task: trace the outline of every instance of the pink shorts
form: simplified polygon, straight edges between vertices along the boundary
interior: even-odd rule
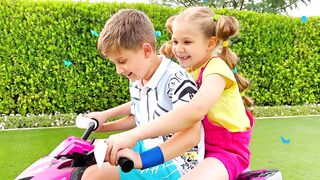
[[[204,127],[205,135],[205,158],[212,157],[216,158],[222,162],[226,168],[229,176],[229,180],[235,180],[239,174],[249,167],[250,160],[250,156],[249,145],[251,137],[251,132],[252,128],[247,131],[243,132],[239,132],[233,133],[222,127],[211,124],[206,116],[202,121]],[[250,113],[251,112],[246,111],[247,115],[250,120],[251,128],[253,125],[253,118]]]

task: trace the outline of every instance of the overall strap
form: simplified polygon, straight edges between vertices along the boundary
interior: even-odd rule
[[[197,80],[196,79],[197,88],[199,89],[202,83],[202,80],[203,72],[207,66],[208,64],[211,60],[211,59],[215,58],[219,58],[219,56],[214,56],[208,60],[205,65],[206,66],[204,66],[201,68],[199,76]]]
[[[202,80],[203,72],[210,61],[214,58],[219,58],[219,56],[215,56],[211,58],[210,59],[206,64],[206,65],[201,68],[199,76],[196,82],[197,88],[199,89],[202,83]],[[246,114],[249,119],[251,128],[253,127],[254,123],[254,118],[251,113],[248,109],[249,108],[245,108],[245,110]],[[206,118],[208,118],[206,114],[205,117]]]

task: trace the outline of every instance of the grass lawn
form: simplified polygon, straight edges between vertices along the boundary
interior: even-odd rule
[[[269,119],[257,120],[255,125],[251,147],[252,156],[251,161],[251,169],[268,168],[275,168],[281,170],[284,180],[316,180],[320,179],[320,174],[319,170],[320,164],[320,143],[319,139],[320,133],[319,129],[320,127],[320,117],[306,117],[304,118]],[[281,136],[291,139],[289,144],[284,144],[281,140]]]
[[[320,117],[310,117],[306,118],[297,118],[269,119],[257,120],[255,126],[251,145],[252,159],[251,169],[268,168],[273,168],[280,169],[284,179],[298,179],[315,180],[320,178],[320,173],[318,170],[320,166],[320,144],[318,139],[320,135]],[[80,137],[83,131],[76,128],[59,128],[57,129],[44,129],[26,130],[0,131],[0,137],[1,141],[0,146],[0,179],[13,179],[27,167],[32,163],[41,157],[49,153],[63,140],[69,136],[76,136]],[[290,139],[290,144],[283,144],[280,138],[282,136]],[[96,133],[92,136],[99,138],[106,137],[106,134]]]

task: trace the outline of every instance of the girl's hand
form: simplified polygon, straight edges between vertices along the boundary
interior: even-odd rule
[[[138,141],[137,136],[130,132],[132,131],[127,131],[125,132],[124,132],[112,135],[106,140],[106,142],[108,145],[108,147],[106,155],[106,160],[112,165],[116,165],[117,155],[117,153],[121,150],[125,148],[133,148],[137,142]]]
[[[90,118],[96,118],[94,119],[98,120],[99,124],[99,127],[95,130],[101,132],[102,132],[104,128],[103,128],[105,121],[107,121],[108,118],[104,112],[90,112],[92,113],[84,114],[85,117]]]
[[[136,153],[136,152],[129,148],[125,148],[125,149],[120,150],[117,155],[117,159],[119,159],[121,157],[125,157],[133,161],[134,165],[134,169],[141,169],[142,167],[142,162],[140,156],[140,154]]]

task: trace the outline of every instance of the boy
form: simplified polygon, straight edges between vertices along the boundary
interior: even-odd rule
[[[156,55],[156,43],[155,32],[152,23],[146,15],[139,10],[126,9],[118,12],[109,19],[101,33],[98,42],[98,49],[103,57],[107,58],[115,64],[117,73],[126,76],[130,81],[130,91],[131,101],[117,107],[101,112],[94,112],[87,115],[98,119],[101,125],[98,129],[100,131],[105,131],[128,130],[146,123],[164,114],[173,108],[182,104],[189,102],[196,92],[196,85],[188,73],[180,66],[163,56]],[[161,146],[162,151],[173,152],[160,161],[163,162],[167,160],[174,159],[167,162],[151,168],[152,164],[147,165],[141,170],[133,170],[128,173],[123,173],[118,167],[105,163],[100,170],[96,165],[88,168],[83,175],[82,179],[158,179],[178,179],[188,171],[195,167],[198,162],[203,159],[204,153],[203,138],[200,138],[202,129],[201,123],[199,123],[190,128],[174,134],[156,137],[138,142],[134,148],[135,151],[139,153],[158,146],[165,141],[169,141],[168,145]],[[113,122],[103,123],[108,119],[119,115],[126,115],[128,116]],[[175,153],[174,152],[182,152],[181,150],[188,151],[184,154],[173,159]],[[175,142],[169,140],[170,136],[175,137]]]

